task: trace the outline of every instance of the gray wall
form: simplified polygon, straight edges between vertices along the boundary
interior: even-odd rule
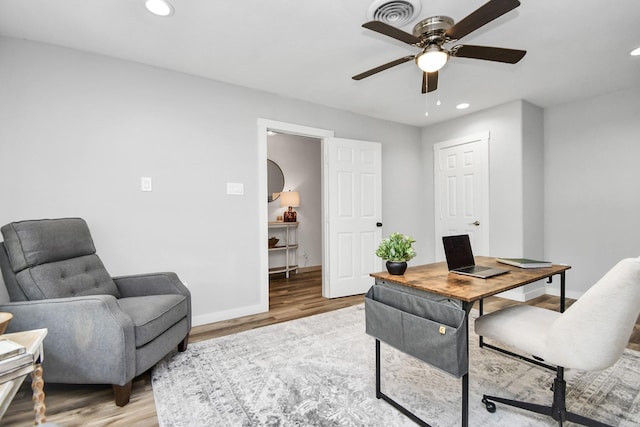
[[[467,115],[460,118],[423,128],[423,151],[424,165],[430,171],[426,173],[425,186],[425,199],[428,205],[424,219],[429,225],[429,232],[434,233],[434,220],[433,144],[457,138],[489,131],[490,198],[491,202],[490,213],[490,232],[489,236],[490,248],[489,256],[506,256],[510,253],[520,255],[523,249],[523,216],[522,191],[523,185],[522,160],[522,122],[523,102],[517,101],[490,109]],[[435,256],[433,248],[429,254],[433,260]],[[432,233],[430,240],[435,238]]]
[[[530,241],[535,248],[541,243],[530,237],[527,224],[544,224],[544,257],[574,265],[568,276],[569,295],[580,295],[619,258],[640,255],[640,234],[636,223],[640,206],[640,143],[640,88],[635,88],[577,103],[549,108],[542,114],[535,106],[519,101],[468,115],[452,121],[420,129],[133,63],[32,42],[0,38],[0,183],[0,224],[22,219],[80,216],[88,220],[100,255],[113,275],[163,270],[175,270],[193,291],[195,324],[244,314],[259,302],[262,274],[257,261],[262,253],[259,211],[265,195],[257,193],[263,178],[258,173],[257,118],[263,118],[336,131],[336,136],[382,142],[383,236],[398,230],[417,238],[415,265],[434,260],[432,143],[490,130],[492,250],[493,254],[515,253]],[[511,159],[539,162],[541,152],[527,142],[539,139],[541,115],[544,123],[544,197],[524,166]],[[245,196],[226,196],[226,182],[244,183]],[[152,176],[154,192],[140,192],[140,176]],[[543,221],[527,212],[543,203]],[[523,188],[538,201],[523,198]]]
[[[194,324],[243,315],[259,303],[262,274],[258,261],[262,253],[259,211],[266,198],[257,192],[264,177],[258,176],[257,119],[263,118],[336,131],[335,136],[381,142],[383,149],[383,236],[397,229],[416,236],[426,235],[421,197],[409,198],[401,191],[409,183],[423,182],[423,169],[420,160],[420,129],[311,104],[139,64],[48,45],[0,37],[0,172],[0,224],[23,219],[74,216],[84,217],[89,222],[98,252],[112,275],[171,270],[177,272],[193,292]],[[228,196],[225,191],[227,182],[244,183],[244,196]],[[140,192],[141,176],[153,177],[153,192]],[[419,245],[417,263],[427,261]]]
[[[637,223],[640,210],[640,169],[637,164],[640,157],[640,87],[543,110],[526,102],[518,101],[424,128],[423,133],[423,153],[426,168],[433,164],[432,143],[490,130],[491,254],[498,255],[513,253],[533,257],[542,257],[558,263],[567,263],[573,267],[567,275],[567,296],[578,298],[621,258],[640,256],[640,232]],[[427,172],[426,199],[428,204],[433,204],[432,176]],[[555,282],[546,288],[548,293],[559,294],[559,284]],[[433,205],[427,208],[429,222],[433,221]],[[521,149],[513,143],[522,140]]]
[[[568,104],[547,109],[544,114],[545,130],[545,254],[549,259],[565,261],[573,267],[567,274],[569,287],[580,294],[586,290],[620,259],[640,256],[640,168],[638,164],[640,159],[640,86],[627,90],[609,94],[577,103]]]

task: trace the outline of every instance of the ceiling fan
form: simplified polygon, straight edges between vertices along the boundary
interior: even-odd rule
[[[413,35],[380,21],[372,21],[361,25],[365,28],[417,47],[422,50],[417,54],[403,57],[351,77],[355,80],[360,80],[385,70],[409,61],[414,60],[423,72],[422,89],[423,94],[437,89],[438,81],[438,72],[446,63],[450,57],[460,57],[500,62],[514,64],[520,61],[525,55],[527,51],[512,49],[472,45],[456,45],[449,49],[442,47],[447,43],[454,42],[519,6],[520,2],[516,0],[491,0],[457,23],[451,18],[447,16],[432,16],[417,23],[413,29]]]

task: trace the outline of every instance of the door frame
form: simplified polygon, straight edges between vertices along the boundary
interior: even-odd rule
[[[264,312],[269,311],[269,263],[268,240],[268,206],[265,202],[265,196],[268,192],[267,179],[267,130],[288,134],[319,139],[321,144],[321,154],[325,149],[325,139],[335,137],[335,131],[290,123],[261,118],[257,119],[258,142],[258,171],[259,183],[258,187],[259,209],[259,232],[260,236],[259,243],[263,249],[259,256],[259,268],[262,273],[260,279],[260,300],[259,305]],[[324,254],[326,245],[324,229],[326,201],[324,199],[324,190],[322,190],[322,236],[322,253]],[[322,276],[324,277],[325,260],[323,254]],[[323,165],[321,173],[323,185],[325,177]],[[324,158],[321,163],[324,165]]]
[[[441,197],[440,166],[439,162],[441,150],[457,146],[475,142],[480,142],[480,146],[483,151],[482,202],[482,219],[484,230],[484,240],[482,248],[477,248],[478,253],[489,254],[490,242],[490,219],[489,215],[490,211],[490,199],[489,195],[490,187],[490,175],[489,146],[490,132],[486,131],[449,140],[433,144],[434,196],[434,237],[434,255],[436,262],[445,260],[437,258],[442,244],[441,219]]]

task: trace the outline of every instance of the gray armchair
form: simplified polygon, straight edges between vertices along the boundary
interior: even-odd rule
[[[75,384],[112,384],[116,404],[121,407],[128,403],[133,379],[149,369],[173,349],[186,350],[191,323],[191,308],[190,293],[174,273],[159,273],[111,278],[98,256],[86,222],[79,218],[67,218],[14,222],[0,228],[5,242],[0,243],[0,267],[6,288],[0,286],[0,311],[10,312],[14,315],[7,332],[47,328],[48,334],[44,343],[44,382]]]

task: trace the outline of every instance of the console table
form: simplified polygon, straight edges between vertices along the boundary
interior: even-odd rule
[[[41,364],[44,357],[43,350],[43,341],[49,331],[45,328],[35,330],[5,334],[1,336],[10,339],[22,345],[26,348],[26,352],[33,356],[33,363],[24,367],[6,372],[3,369],[3,362],[0,360],[0,420],[5,413],[9,405],[28,374],[32,375],[32,385],[34,406],[35,424],[42,424],[46,422],[45,412],[46,408],[44,402],[44,383],[42,377],[43,372]]]
[[[380,381],[380,339],[390,345],[443,369],[462,380],[462,403],[461,426],[467,427],[469,411],[468,400],[469,379],[468,370],[468,326],[469,313],[474,303],[490,296],[556,275],[560,275],[561,297],[561,311],[564,311],[565,285],[565,272],[572,267],[565,265],[554,265],[546,268],[524,269],[501,264],[491,257],[475,257],[476,265],[509,269],[508,273],[484,279],[450,273],[445,262],[409,267],[403,275],[392,275],[387,272],[373,273],[375,284],[391,296],[377,297],[372,289],[365,298],[365,308],[372,307],[371,316],[367,313],[367,333],[376,337],[376,397],[386,401],[421,426],[430,426],[426,422],[382,392]],[[428,348],[431,338],[439,336],[457,338],[450,331],[457,332],[459,339],[444,342],[448,349],[457,352],[458,365],[447,364],[439,366],[437,359],[433,364],[433,349]],[[462,315],[461,321],[455,325],[451,315],[443,315],[444,311],[453,312],[453,315]],[[421,327],[425,330],[425,335],[420,339],[416,326]],[[431,337],[426,335],[427,323],[434,330]],[[433,305],[437,308],[433,312],[438,318],[429,319]],[[405,318],[417,320],[406,323]],[[393,328],[394,318],[398,326]],[[404,340],[405,334],[411,340]],[[446,321],[439,318],[450,317]],[[414,328],[406,332],[407,327]]]
[[[269,274],[284,273],[287,279],[291,271],[297,271],[298,267],[297,262],[298,234],[298,222],[269,222],[268,227],[270,235],[274,231],[275,237],[280,239],[277,245],[269,248],[269,255],[279,253],[284,255],[284,265],[281,265],[269,268]]]

